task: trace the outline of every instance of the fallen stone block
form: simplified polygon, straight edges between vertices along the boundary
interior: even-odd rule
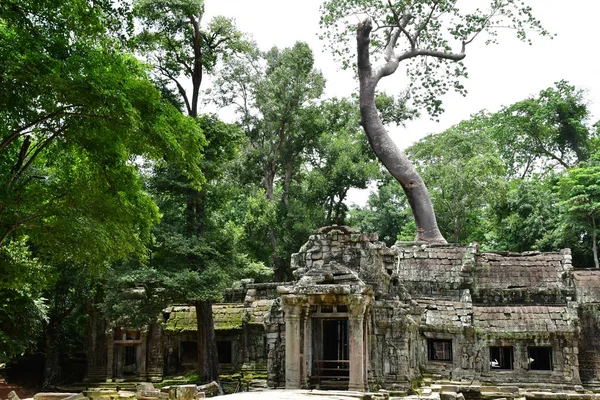
[[[442,391],[440,394],[440,399],[443,400],[457,400],[457,394],[456,392],[448,391]]]
[[[45,392],[41,392],[39,393],[38,393],[33,396],[34,400],[62,400],[71,396],[76,395],[78,394],[76,393],[67,393]]]
[[[8,393],[8,400],[20,400],[20,399],[16,393],[15,391],[12,391]]]
[[[201,392],[213,395],[214,397],[219,391],[219,386],[217,382],[214,381],[207,384],[198,386],[198,392]]]
[[[65,398],[64,400],[87,400],[88,398],[82,393],[78,393],[71,396]]]

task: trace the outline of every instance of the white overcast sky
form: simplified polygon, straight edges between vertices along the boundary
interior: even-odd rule
[[[487,46],[482,41],[468,45],[465,63],[470,74],[465,84],[469,92],[467,96],[449,95],[444,99],[445,112],[437,123],[427,117],[411,122],[404,128],[391,129],[392,136],[398,145],[405,148],[430,133],[439,133],[482,109],[493,111],[536,94],[563,78],[578,87],[586,90],[593,122],[600,118],[600,0],[528,0],[535,14],[543,23],[546,28],[557,35],[554,39],[535,37],[531,46],[517,40],[514,34],[508,31],[502,36],[499,44]],[[205,23],[215,14],[235,18],[239,30],[251,34],[261,49],[266,50],[274,46],[282,48],[291,46],[297,41],[307,42],[313,50],[317,69],[321,70],[327,81],[326,96],[347,96],[357,91],[357,83],[352,73],[340,70],[317,37],[321,0],[205,0],[206,10]],[[391,93],[402,88],[405,82],[405,75],[398,73],[383,80],[379,85]]]

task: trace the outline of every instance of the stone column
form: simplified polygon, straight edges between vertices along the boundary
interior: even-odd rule
[[[143,330],[140,334],[141,344],[137,345],[136,357],[137,369],[136,373],[138,379],[147,379],[147,359],[148,337],[148,332]]]
[[[297,389],[301,387],[302,376],[301,345],[301,318],[303,309],[298,298],[293,296],[285,296],[283,300],[285,311],[285,357],[286,389]]]
[[[113,330],[112,328],[107,330],[106,334],[107,352],[106,375],[106,381],[113,381],[114,365],[114,357]]]
[[[349,390],[359,391],[364,392],[366,388],[365,381],[365,361],[366,357],[365,350],[366,348],[365,343],[364,316],[366,308],[366,303],[362,296],[352,296],[349,300],[349,356],[350,360],[349,367]]]

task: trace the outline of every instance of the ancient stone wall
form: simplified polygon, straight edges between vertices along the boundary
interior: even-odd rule
[[[530,252],[526,253],[492,252],[480,253],[476,255],[476,268],[473,275],[473,301],[477,303],[510,304],[565,304],[568,298],[574,298],[574,289],[570,251],[568,249],[560,252],[546,253]]]
[[[348,385],[359,390],[367,383],[370,388],[405,389],[427,376],[452,380],[498,384],[513,384],[600,385],[600,271],[574,271],[569,250],[553,253],[480,252],[477,246],[459,247],[398,243],[389,249],[373,234],[361,234],[350,228],[333,226],[321,229],[291,258],[295,282],[258,284],[246,279],[232,289],[225,304],[214,304],[213,311],[217,341],[231,343],[231,362],[222,370],[265,379],[270,387],[308,387],[314,383],[314,366],[324,346],[314,341],[323,336],[324,320],[346,321],[349,355],[345,365],[349,365]],[[196,322],[193,307],[172,307],[162,330],[150,330],[147,335],[147,372],[153,376],[161,361],[170,375],[179,372],[185,343],[195,341]],[[110,338],[103,337],[99,324],[90,346],[109,348],[109,356],[105,359],[92,357],[88,361],[89,371],[95,365],[111,365]],[[155,346],[161,339],[163,343],[163,361]]]
[[[406,247],[400,243],[392,247],[396,254],[395,264],[391,273],[392,283],[398,282],[413,296],[420,296],[459,300],[463,290],[469,287],[471,280],[471,273],[468,249],[466,248],[416,246]]]

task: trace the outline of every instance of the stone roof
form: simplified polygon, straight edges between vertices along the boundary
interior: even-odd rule
[[[274,300],[261,299],[252,301],[248,304],[213,304],[212,308],[215,330],[228,330],[241,329],[244,324],[253,325],[263,325]],[[197,331],[196,314],[195,307],[191,306],[174,306],[166,309],[165,312],[170,314],[164,328],[170,331]]]
[[[567,261],[566,254],[556,253],[515,253],[503,252],[491,253],[481,253],[476,255],[476,271],[475,278],[478,289],[505,289],[513,287],[529,287],[546,288],[563,286],[563,273],[572,268],[570,264],[570,254]]]
[[[473,306],[473,325],[482,331],[497,332],[501,334],[520,333],[576,333],[576,327],[574,321],[577,320],[577,310],[564,306],[499,306],[491,307]]]

